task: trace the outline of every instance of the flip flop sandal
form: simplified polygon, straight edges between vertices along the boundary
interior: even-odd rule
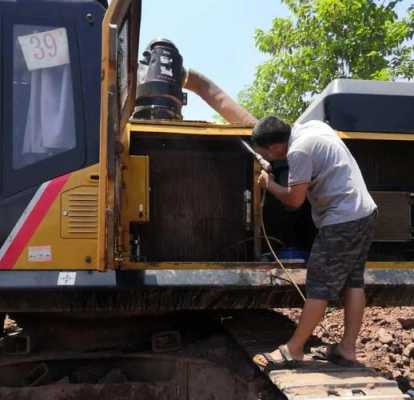
[[[332,344],[327,348],[326,355],[326,359],[331,362],[338,365],[345,367],[360,367],[363,365],[362,364],[356,361],[351,360],[347,359],[340,354],[338,350],[338,344]]]
[[[303,364],[303,361],[293,359],[286,345],[282,345],[277,348],[281,355],[281,359],[276,359],[269,353],[260,353],[253,357],[253,362],[261,369],[266,372],[276,369],[292,368],[296,368]],[[265,358],[268,363],[265,367],[255,361],[255,357],[260,355]]]
[[[278,349],[283,359],[283,361],[279,364],[289,368],[295,368],[300,366],[304,364],[301,360],[297,360],[292,357],[288,348],[287,345],[282,345],[278,347]]]
[[[278,368],[278,364],[276,360],[270,355],[272,354],[265,352],[267,353],[259,353],[254,356],[252,360],[254,364],[258,366],[261,370],[265,371],[269,371],[273,369],[277,369]],[[262,365],[255,361],[255,359],[257,356],[261,356],[267,361],[267,365],[265,366]]]

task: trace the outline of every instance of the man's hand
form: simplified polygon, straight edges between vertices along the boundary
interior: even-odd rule
[[[262,170],[257,180],[257,182],[262,188],[267,189],[269,188],[269,185],[271,181],[274,181],[273,177],[274,176],[264,170]]]
[[[273,175],[269,173],[264,170],[262,170],[257,180],[257,182],[260,186],[268,191],[272,194],[279,200],[287,206],[293,208],[298,208],[302,205],[305,200],[307,192],[309,187],[309,183],[302,183],[291,186],[282,186],[274,181]]]

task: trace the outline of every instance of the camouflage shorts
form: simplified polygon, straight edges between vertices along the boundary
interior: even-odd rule
[[[306,290],[307,298],[330,300],[337,300],[343,288],[364,288],[364,271],[369,249],[373,238],[376,222],[377,210],[374,213],[367,217],[353,221],[337,224],[325,226],[320,229],[315,239],[307,265],[307,271]]]

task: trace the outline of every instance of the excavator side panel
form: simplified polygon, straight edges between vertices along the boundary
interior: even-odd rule
[[[102,49],[101,121],[100,146],[100,160],[99,217],[98,240],[98,269],[115,268],[122,257],[123,250],[120,238],[122,234],[121,223],[122,171],[124,167],[124,160],[128,153],[128,137],[124,128],[132,112],[135,100],[136,82],[136,72],[141,6],[141,1],[123,0],[113,0],[103,22]]]

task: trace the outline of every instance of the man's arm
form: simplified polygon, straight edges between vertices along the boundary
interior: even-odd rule
[[[310,183],[302,183],[294,185],[288,187],[282,186],[275,182],[273,178],[270,174],[263,170],[262,171],[258,179],[258,184],[267,190],[272,194],[285,205],[292,208],[298,208],[302,205],[305,200],[307,191]]]

